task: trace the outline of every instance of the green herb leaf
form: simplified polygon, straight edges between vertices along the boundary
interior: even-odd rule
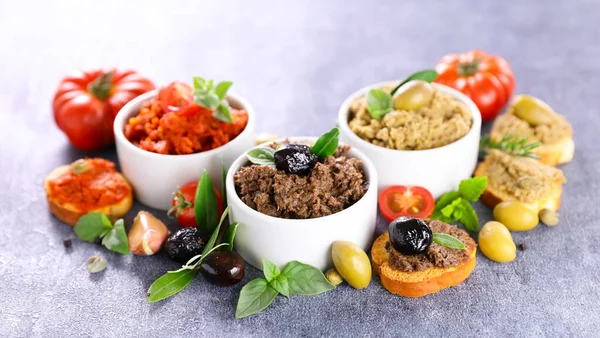
[[[273,263],[269,260],[265,258],[262,259],[263,267],[263,272],[265,277],[268,282],[270,282],[281,273],[280,269]]]
[[[157,279],[149,288],[147,294],[147,301],[151,303],[159,301],[172,296],[184,289],[193,280],[197,273],[197,270],[186,269],[175,273],[168,273]]]
[[[472,202],[476,202],[479,198],[481,194],[485,191],[487,184],[488,179],[486,175],[481,177],[474,177],[467,179],[461,181],[459,187],[458,191],[462,197],[467,200]]]
[[[339,141],[340,130],[337,127],[332,129],[328,132],[319,137],[315,143],[311,148],[311,152],[315,154],[322,161],[325,157],[333,155],[337,149]]]
[[[526,136],[520,137],[516,135],[506,133],[499,141],[492,140],[488,135],[483,136],[480,141],[480,152],[487,153],[492,149],[497,149],[501,151],[512,155],[532,158],[536,159],[540,158],[532,150],[542,145],[539,141],[528,143],[528,137]]]
[[[462,202],[462,198],[459,197],[443,208],[441,210],[442,215],[449,218],[453,217],[454,214],[456,209],[460,206]]]
[[[263,310],[270,305],[279,292],[273,288],[264,278],[257,278],[248,283],[242,288],[237,305],[235,317],[239,319],[259,312]]]
[[[438,199],[435,204],[434,212],[442,209],[453,202],[455,200],[461,196],[459,192],[457,191],[452,191],[445,193],[441,196]]]
[[[222,100],[224,99],[228,91],[232,84],[232,82],[228,81],[224,81],[219,83],[218,83],[215,88],[215,92],[221,101]]]
[[[464,225],[466,229],[473,232],[477,232],[479,229],[479,222],[478,217],[475,211],[471,205],[468,201],[463,199],[461,202],[461,208],[462,214],[458,221]]]
[[[197,187],[194,202],[194,208],[196,220],[199,229],[202,233],[207,234],[213,232],[218,222],[218,204],[212,181],[209,176],[206,170],[204,170]]]
[[[274,158],[275,149],[268,147],[260,147],[249,150],[246,154],[247,159],[253,164],[264,165],[268,166],[275,167],[275,163]]]
[[[124,228],[124,222],[121,218],[115,222],[115,223],[113,228],[104,235],[102,241],[102,245],[110,250],[126,255],[130,253],[130,250],[127,235]]]
[[[223,102],[221,102],[221,103],[214,112],[213,115],[215,118],[221,121],[229,123],[233,122],[233,118],[232,117],[228,106]]]
[[[291,296],[296,295],[316,295],[333,289],[336,287],[330,283],[319,269],[313,266],[296,261],[290,261],[285,267],[281,273],[283,275],[287,278],[290,294]]]
[[[196,76],[194,77],[193,78],[193,82],[194,88],[198,89],[201,88],[205,88],[206,84],[206,80],[201,77],[197,76]]]
[[[420,71],[413,74],[408,77],[398,85],[390,92],[390,96],[393,96],[398,89],[405,84],[410,81],[415,80],[420,80],[428,82],[432,82],[438,77],[438,73],[434,70],[432,69],[428,69],[426,70]]]
[[[268,283],[281,294],[289,298],[289,286],[287,278],[283,275],[280,274]]]
[[[201,90],[194,90],[194,103],[210,109],[215,111],[219,106],[221,101],[217,95],[213,92],[209,92]]]
[[[205,246],[202,252],[202,256],[206,256],[209,251],[214,247],[218,237],[221,226],[227,216],[229,211],[229,207],[227,207],[224,211],[219,222]]]
[[[235,222],[230,225],[225,233],[223,240],[223,243],[225,243],[229,246],[226,248],[230,251],[233,251],[233,248],[234,240],[237,230],[239,223]]]
[[[393,110],[393,105],[392,96],[388,93],[383,90],[378,88],[374,88],[369,91],[366,98],[367,109],[372,118],[377,120],[381,119],[384,115]]]
[[[104,236],[107,232],[111,230],[113,226],[108,218],[103,214],[99,212],[90,212],[80,217],[74,228],[74,231],[77,237],[85,241],[90,242],[95,242],[96,238]]]
[[[433,241],[439,244],[452,249],[465,249],[466,247],[463,242],[456,238],[448,234],[434,232],[433,235]]]
[[[227,207],[226,184],[227,169],[225,166],[223,157],[221,157],[222,172],[221,179],[222,186],[221,190],[222,204],[225,209]]]

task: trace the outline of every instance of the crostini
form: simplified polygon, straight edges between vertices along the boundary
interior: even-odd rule
[[[115,170],[115,164],[104,159],[95,158],[91,159],[80,159],[68,165],[64,165],[56,168],[46,177],[44,184],[50,211],[60,220],[72,226],[76,224],[79,218],[89,212],[94,211],[104,213],[112,222],[122,217],[131,209],[133,202],[132,188],[124,177]]]
[[[567,181],[561,170],[531,158],[510,155],[495,149],[490,151],[483,161],[478,165],[473,176],[488,176],[488,183],[486,189],[479,199],[492,210],[499,202],[516,200],[525,204],[538,212],[543,209],[558,210],[560,206],[562,190],[562,185]]]
[[[506,114],[501,115],[495,120],[490,133],[490,139],[497,141],[501,140],[504,135],[517,135],[521,137],[527,137],[528,141],[533,142],[538,141],[542,144],[533,150],[541,162],[553,166],[571,161],[574,155],[574,151],[573,130],[566,118],[553,111],[553,109],[544,102],[534,97],[527,95],[517,95],[512,101],[508,109]]]

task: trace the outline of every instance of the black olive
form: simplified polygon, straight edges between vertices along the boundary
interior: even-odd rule
[[[393,247],[402,254],[413,255],[425,252],[432,242],[432,232],[428,225],[423,221],[419,219],[410,217],[399,217],[390,223],[388,233],[389,231],[390,241]]]
[[[316,155],[310,151],[310,147],[305,145],[289,144],[278,150],[274,154],[275,165],[278,170],[283,170],[289,174],[295,174],[301,176],[308,175],[314,167],[318,159]]]
[[[205,244],[200,233],[196,227],[187,227],[179,230],[170,236],[169,237],[165,245],[165,249],[171,259],[183,264],[187,263],[188,260],[197,255],[201,254]]]
[[[241,282],[244,277],[245,269],[245,263],[242,257],[235,251],[216,251],[207,257],[202,264],[200,270],[204,277],[211,283],[220,286],[229,286]]]

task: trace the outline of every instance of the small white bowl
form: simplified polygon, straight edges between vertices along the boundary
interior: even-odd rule
[[[433,83],[436,89],[452,96],[465,104],[471,113],[473,123],[470,131],[457,141],[441,147],[423,150],[396,150],[378,146],[362,139],[349,128],[349,110],[352,103],[356,98],[366,95],[371,89],[385,86],[394,81],[387,81],[362,88],[348,97],[341,105],[338,116],[338,123],[340,130],[340,140],[349,145],[360,150],[369,155],[378,172],[380,190],[392,185],[411,185],[422,186],[429,190],[436,199],[445,192],[456,189],[461,180],[471,177],[477,163],[481,125],[481,118],[479,110],[472,100],[457,90],[443,85]]]
[[[130,118],[138,114],[143,102],[149,100],[157,95],[158,91],[154,90],[137,97],[125,105],[116,116],[114,123],[114,130],[117,153],[122,172],[133,186],[136,198],[141,203],[150,207],[162,210],[166,210],[171,207],[172,195],[178,187],[190,181],[197,180],[206,169],[217,188],[221,188],[221,157],[227,169],[236,158],[254,145],[255,112],[250,104],[242,97],[229,93],[226,98],[231,106],[238,109],[245,109],[248,113],[248,123],[242,133],[228,143],[215,149],[198,153],[183,155],[170,155],[160,154],[144,150],[131,143],[124,135],[124,128]]]
[[[230,222],[240,222],[235,239],[235,249],[246,261],[258,269],[262,269],[262,258],[269,259],[282,269],[289,261],[295,260],[315,266],[322,270],[332,266],[331,249],[332,241],[341,240],[353,242],[367,251],[371,245],[376,224],[377,210],[377,174],[373,165],[366,155],[356,149],[351,148],[347,155],[362,161],[362,168],[370,185],[363,197],[353,205],[337,213],[323,217],[308,219],[287,219],[274,217],[263,214],[247,206],[239,197],[234,186],[234,175],[241,167],[250,164],[245,155],[241,155],[229,169],[226,180],[227,200],[230,207]],[[314,143],[317,138],[309,137],[296,137],[287,139],[292,142],[299,142],[310,145]],[[263,147],[272,142],[261,145]]]

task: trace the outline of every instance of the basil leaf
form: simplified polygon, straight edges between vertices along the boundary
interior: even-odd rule
[[[213,116],[217,119],[223,122],[229,123],[233,122],[233,119],[230,113],[229,107],[225,104],[221,103],[216,109],[213,113]]]
[[[337,149],[339,141],[340,130],[337,127],[332,129],[328,132],[319,137],[315,143],[311,148],[311,152],[317,156],[322,161],[325,157],[333,155]]]
[[[167,273],[156,280],[149,288],[147,294],[147,301],[151,303],[159,301],[172,296],[184,289],[193,280],[197,273],[197,270],[191,270],[187,269],[174,273]]]
[[[75,226],[74,231],[77,237],[85,241],[94,243],[97,237],[102,237],[106,233],[112,229],[113,227],[109,219],[103,214],[99,212],[90,212],[80,217]]]
[[[466,229],[473,232],[477,232],[479,229],[479,222],[478,217],[475,211],[468,201],[463,199],[461,203],[462,216],[457,220],[464,225]]]
[[[440,210],[450,204],[455,200],[461,196],[459,192],[457,191],[452,191],[445,193],[441,196],[439,198],[436,202],[434,210]]]
[[[377,120],[381,119],[384,115],[393,110],[392,96],[383,90],[378,88],[374,88],[369,91],[366,98],[367,105],[367,109],[372,118]]]
[[[113,228],[105,234],[102,240],[102,245],[110,250],[126,255],[130,253],[130,250],[127,235],[124,228],[124,222],[121,218],[115,222],[115,223]]]
[[[225,166],[223,157],[221,157],[222,173],[222,178],[221,176],[222,184],[221,193],[223,209],[227,207],[226,184],[227,169]]]
[[[264,257],[262,260],[263,266],[263,272],[265,277],[268,282],[270,282],[281,273],[280,269],[273,263]]]
[[[249,161],[254,164],[270,166],[275,167],[274,155],[275,151],[273,148],[267,147],[256,148],[252,149],[246,153],[246,156]]]
[[[226,248],[230,251],[233,251],[233,248],[234,240],[237,230],[239,223],[235,222],[237,223],[232,223],[228,228],[225,234],[223,239],[223,243],[225,243],[229,246]]]
[[[232,82],[228,81],[224,81],[217,84],[214,90],[219,99],[222,100],[224,99],[228,91],[232,84]]]
[[[194,208],[197,225],[200,231],[205,234],[212,233],[218,222],[218,204],[212,181],[209,176],[206,170],[204,170],[197,187],[194,202]]]
[[[289,298],[289,284],[287,279],[288,278],[281,274],[279,275],[269,282],[270,285],[281,294]]]
[[[403,85],[410,81],[415,80],[422,80],[428,82],[432,82],[438,77],[438,73],[434,70],[432,69],[428,69],[426,70],[420,71],[413,74],[408,77],[398,85],[390,92],[390,96],[393,96],[398,89]]]
[[[457,208],[462,202],[462,198],[459,197],[446,206],[440,210],[443,216],[448,217],[448,218],[452,217],[454,213]]]
[[[313,266],[296,261],[291,261],[286,265],[281,274],[285,276],[288,282],[289,289],[289,293],[291,296],[296,295],[316,295],[336,288],[326,278],[320,270]]]
[[[488,182],[487,176],[483,176],[479,177],[474,177],[467,179],[461,181],[459,185],[459,189],[458,191],[463,198],[467,200],[472,202],[476,202],[479,198],[481,194],[485,191],[487,184],[487,180]]]
[[[259,312],[263,310],[270,305],[277,295],[278,293],[264,278],[257,278],[246,284],[241,290],[236,309],[235,317],[239,319]]]
[[[224,211],[219,222],[205,246],[202,252],[202,256],[206,256],[211,250],[214,247],[219,234],[220,229],[223,222],[227,216],[228,215],[229,207],[227,207]]]
[[[205,88],[206,84],[206,80],[201,77],[195,76],[194,78],[193,76],[193,81],[194,89],[200,89]]]
[[[466,247],[464,243],[455,237],[452,236],[448,234],[434,232],[433,235],[433,241],[439,244],[452,249],[465,249]]]

